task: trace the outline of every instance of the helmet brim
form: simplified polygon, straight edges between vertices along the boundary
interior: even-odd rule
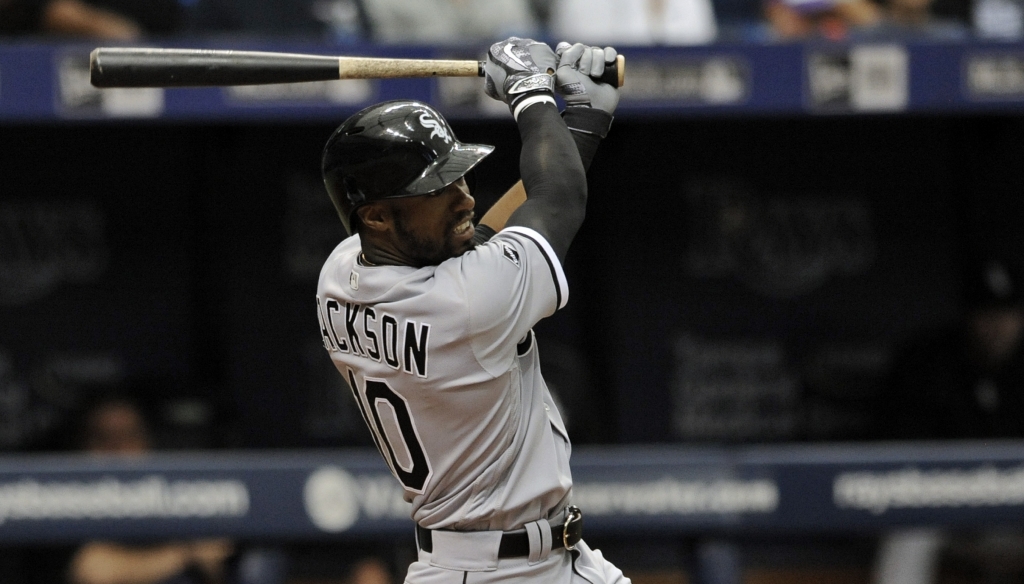
[[[438,158],[431,164],[414,180],[391,197],[399,197],[425,195],[443,189],[464,176],[494,150],[494,146],[478,144],[465,144],[456,142],[451,151],[447,154]]]

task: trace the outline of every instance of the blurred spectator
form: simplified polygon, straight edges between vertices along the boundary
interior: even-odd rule
[[[103,584],[282,584],[298,572],[296,581],[303,581],[303,568],[295,566],[297,556],[320,567],[311,579],[324,584],[391,584],[392,568],[383,558],[395,550],[379,543],[327,543],[311,546],[305,543],[283,550],[275,547],[236,543],[224,538],[208,538],[188,541],[137,542],[91,541],[78,546],[31,546],[16,554],[0,555],[0,584]],[[189,435],[196,431],[160,417],[163,422],[155,425],[151,411],[163,408],[159,398],[174,385],[161,378],[144,377],[113,388],[108,384],[84,386],[82,403],[68,418],[73,421],[46,444],[45,451],[74,449],[94,456],[141,457],[157,448],[184,444],[191,448],[205,447],[209,441],[197,436],[174,436],[184,430]]]
[[[968,307],[964,321],[921,335],[896,356],[887,395],[888,402],[881,407],[888,437],[912,439],[1024,438],[1024,328],[1024,287],[1020,266],[1006,259],[991,257],[971,264],[964,291]]]
[[[536,35],[540,30],[535,14],[539,12],[528,0],[351,0],[195,0],[192,16],[192,28],[199,33],[266,34],[281,36],[314,36],[343,42],[366,40],[392,44],[411,43],[462,44],[514,35],[525,36]]]
[[[593,44],[692,45],[709,43],[715,40],[718,33],[714,11],[710,0],[558,0],[551,9],[550,32],[556,39]]]
[[[366,11],[372,40],[385,43],[445,43],[454,44],[503,38],[510,36],[535,36],[540,31],[529,0],[362,0]]]
[[[134,545],[98,541],[85,543],[74,553],[69,568],[69,580],[74,584],[213,584],[226,582],[229,562],[235,552],[234,544],[227,539],[204,539],[195,541],[173,542],[150,545]],[[140,456],[151,449],[150,430],[141,408],[127,399],[118,397],[104,397],[87,407],[81,420],[82,428],[79,438],[83,450],[98,455]]]
[[[112,40],[129,41],[136,40],[146,35],[156,35],[173,33],[180,29],[183,23],[183,13],[177,0],[59,0],[0,0],[0,35],[57,35]]]
[[[875,27],[882,22],[883,13],[879,6],[870,0],[767,0],[764,9],[765,18],[770,28],[771,36],[779,40],[789,40],[807,38],[823,38],[831,40],[842,40],[856,32]]]
[[[885,35],[898,38],[919,37],[950,40],[966,40],[969,36],[969,28],[966,21],[955,17],[943,16],[938,9],[942,6],[934,0],[887,0],[883,7],[883,21],[875,32],[880,35]],[[951,3],[947,2],[946,5],[952,8]]]
[[[365,14],[362,9],[361,0],[195,0],[190,10],[190,24],[193,32],[205,34],[209,33],[256,37],[264,36],[289,37],[301,37],[305,40],[318,40],[334,37],[330,40],[361,40],[365,35],[366,29]]]
[[[368,38],[370,27],[367,15],[362,0],[315,0],[311,6],[311,12],[318,21],[328,26],[335,40],[345,41],[364,40]]]
[[[374,558],[366,558],[359,561],[352,567],[348,576],[346,584],[390,584],[391,580],[391,575],[384,563]]]
[[[994,254],[971,263],[965,279],[966,313],[962,321],[919,335],[895,356],[889,383],[879,409],[884,428],[883,437],[899,439],[975,439],[1024,437],[1024,284],[1024,273],[1017,262]],[[956,581],[1000,582],[1024,582],[1024,533],[1017,529],[954,534],[934,529],[896,530],[882,538],[873,584],[930,584],[952,578]]]
[[[142,409],[126,398],[104,397],[87,407],[81,422],[82,426],[78,438],[81,449],[87,452],[99,455],[109,454],[132,455],[137,456],[147,453],[151,448],[150,430],[143,416]]]
[[[974,0],[971,10],[971,14],[974,30],[980,38],[1014,41],[1024,38],[1024,4],[1016,0]]]

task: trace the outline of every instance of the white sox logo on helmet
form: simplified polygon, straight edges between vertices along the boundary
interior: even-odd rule
[[[441,122],[431,117],[429,113],[424,113],[420,115],[419,120],[423,127],[432,130],[430,137],[432,138],[436,136],[440,137],[447,143],[451,143],[451,137],[446,126]]]

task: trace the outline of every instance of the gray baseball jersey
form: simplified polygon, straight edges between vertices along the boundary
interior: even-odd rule
[[[567,303],[568,290],[562,266],[544,237],[525,227],[509,227],[473,250],[432,267],[372,266],[360,260],[361,245],[357,235],[340,242],[324,265],[318,284],[318,315],[325,348],[350,387],[376,443],[412,506],[412,519],[427,529],[510,530],[537,519],[552,518],[570,501],[572,484],[569,466],[570,444],[559,414],[541,375],[532,326]]]

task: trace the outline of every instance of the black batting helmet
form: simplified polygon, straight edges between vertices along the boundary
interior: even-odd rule
[[[348,233],[353,234],[352,218],[354,211],[363,204],[380,199],[422,195],[442,189],[465,175],[493,150],[493,146],[459,143],[449,125],[439,112],[425,103],[409,100],[394,100],[367,107],[345,120],[329,138],[322,154],[322,174],[327,191]]]

